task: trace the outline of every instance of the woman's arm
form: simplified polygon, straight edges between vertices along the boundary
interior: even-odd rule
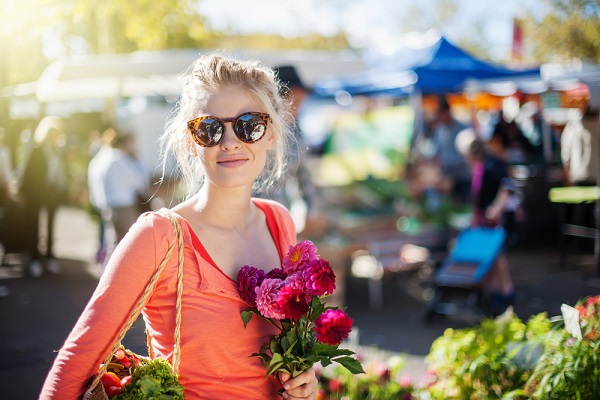
[[[94,375],[114,344],[117,337],[155,270],[157,255],[160,251],[166,252],[168,243],[161,243],[160,249],[156,249],[155,232],[156,218],[149,215],[140,218],[117,247],[110,260],[91,299],[58,354],[42,388],[40,399],[79,399],[87,388],[88,380]]]

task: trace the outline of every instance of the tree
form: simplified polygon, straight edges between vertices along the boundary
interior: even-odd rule
[[[529,34],[532,55],[538,62],[561,61],[568,61],[576,59],[594,63],[600,62],[600,0],[551,0],[551,9],[541,21],[537,22],[534,16],[528,16],[526,28]]]
[[[163,0],[159,1],[141,0],[9,0],[0,2],[0,12],[3,17],[3,22],[0,26],[0,56],[3,61],[0,70],[0,87],[36,79],[44,68],[55,58],[68,55],[128,52],[138,50],[156,50],[172,48],[189,48],[200,47],[212,36],[204,30],[203,19],[196,10],[194,0]]]

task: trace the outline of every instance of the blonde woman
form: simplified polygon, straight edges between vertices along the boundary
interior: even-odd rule
[[[236,280],[238,272],[244,265],[262,266],[267,271],[281,264],[282,258],[296,239],[294,226],[287,209],[275,202],[251,197],[257,186],[268,186],[282,174],[286,158],[285,153],[291,118],[288,106],[280,96],[278,83],[272,70],[253,62],[245,62],[213,54],[199,57],[183,78],[183,92],[176,111],[166,128],[163,138],[165,160],[170,154],[174,154],[189,190],[189,197],[171,210],[183,226],[185,247],[180,376],[186,399],[279,399],[278,390],[283,387],[286,399],[316,399],[317,381],[312,368],[293,379],[285,374],[277,378],[267,377],[259,359],[250,355],[275,333],[267,322],[255,317],[245,330],[239,313],[250,308],[238,295]],[[81,396],[89,377],[96,371],[174,236],[170,221],[156,212],[141,216],[113,253],[94,295],[58,355],[42,390],[41,399],[69,399]],[[174,310],[177,260],[173,259],[167,266],[143,311],[152,355],[171,359],[173,354]]]

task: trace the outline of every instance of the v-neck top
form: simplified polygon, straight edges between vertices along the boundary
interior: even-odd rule
[[[276,215],[269,204],[261,201],[254,201],[254,203],[264,214],[266,218],[266,222],[270,233],[278,252],[280,261],[282,260],[285,254],[281,245],[280,230]],[[210,265],[223,274],[227,278],[237,283],[226,274],[216,263],[212,258],[191,227],[185,219],[180,218],[188,230],[191,237],[193,247],[203,259],[207,261]]]
[[[180,381],[184,387],[186,399],[281,399],[277,392],[281,385],[274,377],[265,378],[265,370],[258,358],[249,356],[255,353],[278,329],[260,318],[253,318],[245,329],[240,314],[251,307],[239,297],[236,283],[216,266],[193,232],[182,218],[178,217],[182,224],[184,244],[184,269],[182,307]],[[58,355],[42,389],[40,399],[76,399],[81,397],[88,381],[111,348],[127,318],[174,238],[173,228],[167,218],[157,213],[148,213],[141,216],[115,250],[91,299]],[[142,312],[148,335],[149,354],[171,360],[174,341],[177,258],[175,250]],[[287,209],[278,203],[269,200],[251,199],[265,214],[268,226],[281,258],[296,241],[295,227]]]

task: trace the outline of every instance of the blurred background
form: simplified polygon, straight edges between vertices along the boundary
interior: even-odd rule
[[[597,227],[599,135],[597,111],[600,105],[600,3],[581,0],[507,0],[494,4],[472,0],[335,0],[257,1],[169,0],[150,3],[143,0],[4,0],[0,5],[0,201],[0,311],[5,327],[0,355],[30,354],[22,366],[37,364],[39,380],[52,362],[50,349],[59,347],[91,294],[116,234],[90,194],[89,162],[107,142],[107,133],[135,138],[134,153],[146,182],[144,208],[170,207],[183,198],[177,175],[167,166],[163,183],[157,141],[180,93],[178,77],[201,53],[217,51],[245,59],[256,59],[276,70],[295,95],[300,157],[290,161],[290,170],[280,188],[256,195],[275,198],[291,208],[300,239],[311,239],[336,269],[339,290],[331,301],[355,309],[360,343],[425,356],[432,341],[450,326],[469,326],[480,320],[479,308],[457,320],[431,321],[430,307],[437,290],[436,276],[458,235],[473,223],[471,171],[453,141],[459,131],[471,131],[486,145],[486,151],[504,163],[514,185],[512,202],[517,218],[508,235],[508,253],[517,295],[515,310],[523,318],[543,310],[557,314],[560,304],[598,291],[599,250]],[[58,118],[52,161],[43,170],[61,171],[62,180],[49,186],[63,188],[51,204],[34,205],[35,221],[27,218],[33,198],[54,196],[42,191],[41,182],[27,190],[28,165],[43,142],[39,137],[45,117]],[[41,320],[36,312],[59,324],[43,345],[23,345]],[[574,176],[576,156],[568,152],[576,139],[562,133],[587,131],[577,146],[588,150],[582,174]],[[40,241],[32,251],[19,227],[36,225]],[[454,133],[450,142],[438,139],[441,124]],[[70,311],[59,322],[52,301]],[[40,306],[33,311],[32,298],[38,299]],[[416,372],[426,368],[418,359]],[[12,368],[0,361],[2,371]],[[31,353],[46,353],[40,360]]]

